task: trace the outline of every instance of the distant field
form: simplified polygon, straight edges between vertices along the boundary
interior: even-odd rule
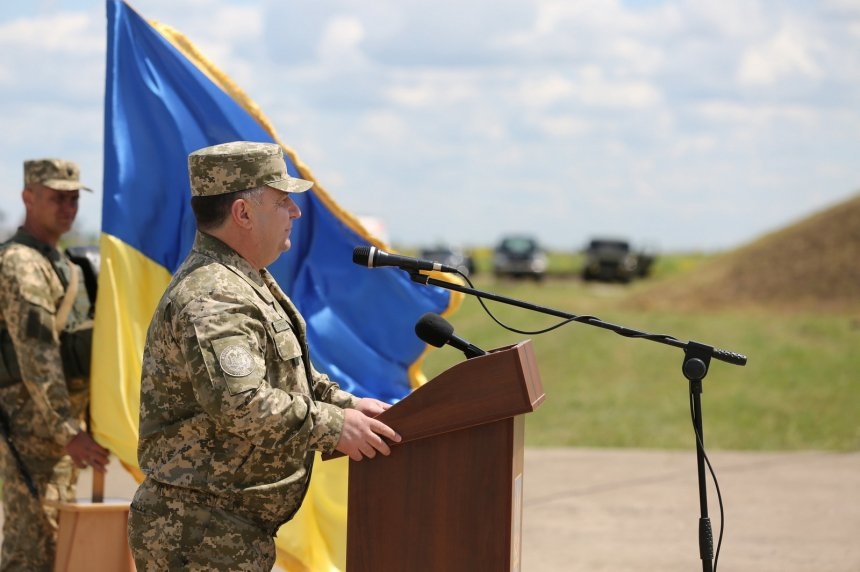
[[[807,314],[792,315],[771,312],[717,313],[638,312],[621,309],[621,300],[644,282],[630,286],[584,283],[575,278],[554,278],[539,284],[528,281],[498,281],[485,272],[474,277],[478,289],[581,315],[594,315],[605,321],[650,333],[669,334],[683,341],[694,340],[747,355],[750,362],[743,368],[714,360],[703,383],[702,414],[706,446],[710,449],[761,450],[789,450],[812,449],[855,451],[860,449],[860,423],[856,422],[860,403],[857,373],[860,369],[860,316]],[[507,332],[489,318],[474,298],[467,297],[458,311],[448,318],[457,334],[486,350],[530,338],[534,345],[547,398],[537,411],[527,416],[526,437],[529,446],[574,446],[672,448],[685,449],[695,446],[690,419],[688,383],[680,371],[684,352],[677,348],[650,341],[624,338],[610,331],[583,324],[569,324],[543,335],[526,335]],[[489,307],[503,322],[522,330],[534,330],[554,324],[558,319],[492,302]],[[665,256],[654,269],[657,275],[691,271],[707,257],[702,255]],[[431,377],[463,359],[459,351],[447,347],[429,352],[424,370]]]
[[[581,251],[573,250],[569,251],[548,251],[548,275],[561,277],[577,276],[581,273],[584,260],[584,256]],[[707,255],[700,253],[684,253],[659,256],[656,261],[653,270],[653,276],[659,277],[689,270],[707,259]],[[492,272],[492,249],[488,247],[470,249],[469,253],[474,261],[479,274],[486,274]],[[417,255],[417,248],[405,248],[398,251],[411,256]]]

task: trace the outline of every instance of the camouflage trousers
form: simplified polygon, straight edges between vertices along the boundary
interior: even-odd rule
[[[275,548],[273,536],[251,522],[228,511],[175,497],[165,498],[156,487],[149,486],[147,479],[138,489],[131,504],[128,527],[129,543],[138,572],[173,571],[226,571],[269,572],[275,564]]]
[[[5,443],[0,445],[2,452],[3,503],[4,515],[2,554],[0,558],[0,572],[15,571],[51,571],[55,562],[58,510],[44,501],[57,501],[70,502],[76,499],[76,484],[78,473],[68,456],[55,461],[24,456],[24,461],[36,485],[40,498],[34,498],[25,483]],[[21,447],[23,455],[27,449],[26,445]]]

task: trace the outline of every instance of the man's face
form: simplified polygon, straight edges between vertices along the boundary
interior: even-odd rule
[[[301,211],[293,200],[290,194],[266,186],[258,203],[251,201],[254,220],[254,226],[253,230],[259,254],[264,267],[275,261],[280,255],[291,247],[290,237],[293,220],[301,217]]]
[[[79,191],[58,191],[39,184],[31,184],[23,191],[23,197],[27,212],[28,221],[45,233],[58,238],[71,229],[78,211],[79,201]]]

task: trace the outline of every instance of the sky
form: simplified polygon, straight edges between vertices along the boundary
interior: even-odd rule
[[[283,141],[293,149],[335,201],[354,214],[378,218],[391,245],[405,247],[444,243],[456,246],[490,246],[507,233],[529,233],[554,250],[578,250],[594,236],[618,236],[659,251],[717,251],[736,248],[860,193],[860,1],[724,0],[719,2],[670,0],[139,0],[129,4],[146,18],[176,27],[259,104]],[[33,0],[2,3],[0,22],[0,226],[10,228],[22,222],[22,162],[28,158],[61,157],[79,162],[83,180],[96,191],[82,197],[77,230],[98,234],[101,222],[106,5],[103,0]]]

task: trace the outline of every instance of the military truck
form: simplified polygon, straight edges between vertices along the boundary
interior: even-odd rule
[[[592,280],[627,283],[636,278],[641,278],[649,275],[655,256],[650,253],[634,250],[628,240],[616,238],[595,238],[590,240],[584,252],[585,259],[582,276],[585,281]]]

